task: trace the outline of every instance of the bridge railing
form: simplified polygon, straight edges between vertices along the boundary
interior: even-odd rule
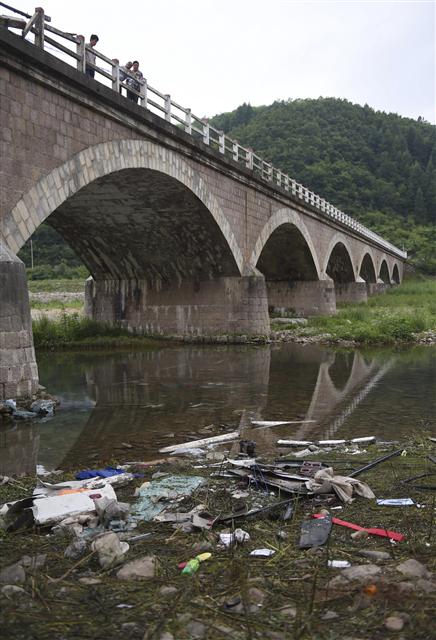
[[[20,29],[22,38],[33,38],[33,44],[54,54],[84,73],[87,67],[94,69],[94,73],[100,82],[120,93],[127,92],[143,107],[163,118],[227,157],[243,165],[264,181],[283,189],[295,198],[314,208],[323,216],[334,220],[361,236],[374,242],[403,259],[407,258],[407,252],[401,250],[292,178],[259,156],[250,148],[244,147],[211,125],[208,121],[193,114],[191,109],[183,107],[173,100],[169,94],[165,94],[150,86],[145,78],[139,79],[122,68],[125,79],[121,80],[119,60],[109,58],[86,43],[82,35],[64,32],[52,26],[51,21],[42,8],[36,8],[33,17],[7,5],[2,5],[26,19],[4,16],[0,16],[0,24],[11,29]],[[86,52],[91,52],[95,55],[96,65],[87,59]],[[127,78],[137,83],[139,90],[127,82]]]

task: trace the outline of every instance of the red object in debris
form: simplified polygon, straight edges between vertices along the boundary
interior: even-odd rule
[[[182,570],[186,567],[187,563],[188,562],[181,562],[183,563],[179,563],[178,566],[179,569]]]
[[[349,528],[358,531],[365,531],[370,534],[388,538],[400,542],[406,538],[403,534],[392,531],[386,529],[372,528],[368,528],[358,525],[333,517],[332,520],[333,524],[335,524]],[[322,514],[313,514],[313,518],[322,518],[325,516]]]

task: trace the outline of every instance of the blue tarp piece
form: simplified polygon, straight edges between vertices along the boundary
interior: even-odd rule
[[[74,477],[78,480],[83,480],[92,478],[97,477],[105,478],[126,473],[125,470],[112,467],[109,466],[102,469],[89,469],[78,472]]]
[[[206,482],[205,478],[197,476],[171,476],[152,481],[146,486],[140,489],[138,501],[136,505],[132,505],[131,514],[134,519],[149,521],[167,508],[172,502],[191,495],[193,491]]]

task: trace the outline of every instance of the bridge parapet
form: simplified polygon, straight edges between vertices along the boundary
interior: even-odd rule
[[[177,126],[196,139],[216,150],[224,156],[252,171],[255,176],[287,193],[296,200],[316,210],[318,214],[350,230],[365,240],[373,242],[403,260],[407,259],[407,252],[400,249],[363,225],[262,158],[251,149],[243,146],[214,127],[206,120],[194,115],[190,108],[183,107],[172,99],[170,95],[161,92],[150,85],[145,78],[139,82],[139,91],[129,86],[128,91],[134,95],[140,106],[161,117],[166,121]],[[93,69],[100,82],[118,93],[127,88],[126,78],[136,79],[129,73],[124,71],[121,79],[119,60],[110,58],[93,48],[92,52],[100,64],[93,64],[86,60],[86,55],[91,49],[84,41],[84,37],[59,30],[50,24],[51,20],[41,8],[36,9],[33,17],[17,9],[8,8],[16,14],[22,16],[27,20],[0,17],[1,23],[8,28],[20,30],[23,38],[33,37],[33,43],[36,47],[47,50],[53,55],[74,66],[83,73],[87,65]]]

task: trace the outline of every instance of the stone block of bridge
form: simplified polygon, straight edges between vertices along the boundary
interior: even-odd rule
[[[367,283],[367,289],[368,297],[370,296],[377,295],[385,293],[388,288],[390,288],[390,285],[383,282],[378,282],[376,283]]]
[[[85,294],[85,309],[87,316],[99,321],[123,327],[134,332],[177,337],[201,337],[212,340],[219,340],[225,335],[237,340],[238,336],[245,335],[249,337],[266,337],[269,333],[268,301],[264,277],[259,274],[240,277],[227,277],[197,281],[188,279],[179,283],[171,283],[159,289],[153,288],[144,280],[96,280],[89,278],[86,283]]]
[[[38,373],[34,350],[27,282],[24,264],[8,249],[4,243],[0,241],[0,289],[1,293],[0,316],[0,400],[21,397],[29,397],[35,392],[38,386]]]
[[[290,313],[305,316],[313,316],[323,314],[334,314],[336,311],[336,300],[334,283],[330,280],[320,280],[318,281],[267,281],[268,304],[270,313],[281,313],[286,314]]]
[[[368,298],[367,282],[363,281],[361,282],[344,282],[346,283],[335,282],[336,303],[346,302],[353,303],[366,302]]]

